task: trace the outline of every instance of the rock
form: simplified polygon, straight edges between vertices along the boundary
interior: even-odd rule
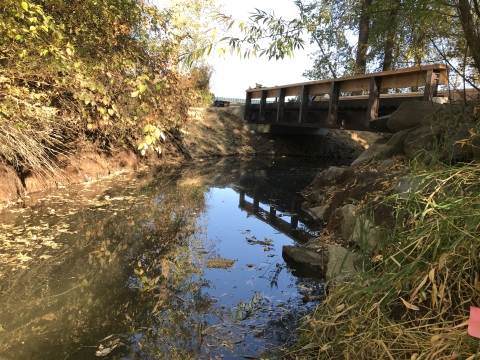
[[[356,149],[352,156],[352,159],[355,160],[366,150],[362,147],[359,147],[361,148]]]
[[[404,143],[406,138],[411,131],[411,129],[406,129],[398,132],[394,134],[386,144],[380,145],[377,149],[377,156],[386,158],[404,153]]]
[[[318,174],[311,184],[314,190],[325,186],[329,186],[342,183],[354,175],[354,171],[349,168],[338,167],[332,166]]]
[[[325,179],[331,182],[335,182],[335,179],[337,179],[343,175],[348,169],[349,168],[344,168],[332,166],[325,170],[323,175]]]
[[[350,204],[343,206],[341,209],[341,235],[344,240],[349,240],[353,232],[356,220],[355,213],[356,206],[351,204]]]
[[[349,239],[349,243],[350,242],[356,243],[362,250],[369,252],[373,251],[374,249],[378,247],[381,239],[381,232],[375,228],[375,224],[368,219],[363,216],[359,216],[356,220],[354,228],[352,234]]]
[[[282,256],[287,257],[297,263],[314,265],[317,266],[324,266],[324,256],[320,253],[304,247],[284,245],[282,248]]]
[[[411,129],[406,129],[395,133],[385,144],[380,144],[376,147],[372,146],[368,149],[358,158],[351,165],[355,165],[361,162],[369,160],[373,158],[386,158],[401,154],[404,152],[404,142],[406,137],[410,133]]]
[[[394,190],[394,194],[398,195],[398,197],[402,199],[406,199],[415,193],[424,189],[433,190],[435,186],[435,182],[433,178],[427,178],[424,176],[417,176],[415,177],[404,177],[398,178]]]
[[[328,259],[326,272],[326,276],[327,280],[331,279],[335,279],[339,280],[347,276],[351,275],[356,272],[355,262],[359,259],[359,255],[351,252],[346,249],[342,247],[337,245],[329,244],[327,248],[328,255]]]
[[[319,220],[327,220],[325,216],[327,209],[328,211],[329,205],[330,204],[326,205],[325,205],[308,209],[308,213],[309,211],[313,216]]]
[[[390,118],[391,115],[387,115],[385,116],[379,117],[370,121],[369,124],[370,131],[377,132],[384,132],[388,133],[391,132],[390,128],[389,128],[387,123]]]
[[[305,199],[310,203],[314,204],[319,202],[325,198],[325,197],[323,189],[317,189],[306,195]]]
[[[469,139],[471,136],[469,131],[473,126],[461,125],[456,134],[449,140],[448,140],[440,157],[441,161],[446,161],[450,163],[462,162],[466,162],[470,161],[473,157],[473,152],[472,147],[467,144],[463,145],[458,141]]]
[[[284,260],[293,270],[295,276],[302,277],[323,276],[323,274],[326,262],[325,256],[323,251],[315,250],[309,248],[297,246],[288,246],[286,245],[282,247],[282,256]]]
[[[471,143],[472,147],[472,151],[473,159],[477,161],[477,162],[480,161],[480,135],[478,135],[473,138]]]
[[[392,133],[396,133],[402,130],[412,128],[430,121],[431,117],[438,111],[444,108],[442,104],[426,101],[410,100],[412,101],[407,101],[401,104],[395,112],[391,114],[390,118],[387,123],[388,127]]]
[[[412,159],[418,155],[422,150],[426,150],[432,147],[438,141],[441,136],[442,131],[439,126],[423,125],[418,128],[413,130],[409,133],[405,139],[404,146],[404,151],[407,156]]]
[[[381,163],[379,164],[378,169],[379,171],[383,171],[389,168],[395,161],[394,159],[386,159]]]
[[[24,190],[20,179],[13,167],[0,163],[0,203],[6,203],[15,201],[24,194]]]
[[[369,160],[374,156],[376,152],[378,147],[388,142],[388,140],[384,138],[380,138],[370,145],[370,147],[363,152],[355,161],[353,161],[351,165],[355,165],[364,161]]]

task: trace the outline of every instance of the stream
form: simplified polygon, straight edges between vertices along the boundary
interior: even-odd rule
[[[303,199],[299,193],[324,168],[338,163],[324,163],[317,159],[284,158],[244,160],[233,159],[199,162],[178,168],[144,169],[135,173],[119,173],[98,181],[32,194],[21,207],[10,207],[0,211],[0,359],[230,359],[275,356],[278,351],[295,340],[295,330],[299,321],[321,301],[323,294],[321,275],[287,265],[282,257],[282,246],[305,242],[318,235],[322,226],[300,207]]]

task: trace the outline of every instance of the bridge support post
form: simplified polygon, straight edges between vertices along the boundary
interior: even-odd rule
[[[373,76],[370,80],[369,96],[368,103],[367,114],[367,118],[365,123],[365,127],[368,128],[369,126],[369,121],[378,118],[378,113],[380,98],[380,93],[382,78]]]
[[[331,84],[330,91],[330,99],[329,108],[327,116],[327,125],[332,125],[336,124],[338,108],[340,92],[340,82],[336,82],[334,80]]]
[[[283,122],[284,120],[285,97],[286,95],[286,88],[283,88],[279,89],[278,101],[277,108],[277,112],[276,121],[279,122]]]
[[[265,121],[266,108],[267,102],[266,103],[267,97],[267,90],[262,90],[262,94],[260,103],[259,116],[259,120],[261,121]]]
[[[251,92],[247,92],[246,95],[246,100],[244,112],[244,120],[251,120],[251,108],[252,94]]]
[[[269,220],[271,224],[275,224],[276,222],[277,217],[276,216],[276,211],[275,207],[271,206],[270,207]]]
[[[440,72],[436,70],[431,69],[427,71],[426,78],[426,84],[424,92],[424,96],[423,100],[426,101],[431,101],[433,97],[437,96],[437,88],[439,80]]]
[[[300,102],[301,102],[300,107],[298,123],[306,122],[308,106],[309,90],[310,86],[308,85],[302,85],[301,95]]]

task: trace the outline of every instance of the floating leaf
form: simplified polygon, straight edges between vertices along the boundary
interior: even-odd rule
[[[22,8],[26,11],[28,11],[29,6],[27,2],[23,1],[21,3]]]
[[[147,145],[151,145],[153,142],[153,138],[149,135],[148,134],[145,138],[145,142]]]
[[[139,91],[135,91],[131,93],[131,97],[137,97],[139,95]]]
[[[147,87],[148,86],[146,86],[142,84],[142,85],[139,86],[139,89],[140,93],[144,93],[146,91]]]

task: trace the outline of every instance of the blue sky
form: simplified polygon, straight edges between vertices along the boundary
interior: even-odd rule
[[[218,97],[245,98],[245,89],[258,83],[269,86],[289,84],[307,81],[308,80],[300,75],[306,70],[311,68],[313,61],[308,58],[307,54],[315,49],[308,45],[308,38],[307,43],[305,50],[296,50],[294,59],[277,60],[269,60],[265,58],[251,58],[247,60],[240,59],[234,55],[227,55],[225,59],[214,54],[210,62],[214,68],[214,74],[212,78],[212,92]],[[247,19],[249,13],[258,8],[268,13],[274,11],[276,15],[288,20],[292,19],[299,13],[291,0],[223,0],[224,10],[226,14],[238,19]]]

